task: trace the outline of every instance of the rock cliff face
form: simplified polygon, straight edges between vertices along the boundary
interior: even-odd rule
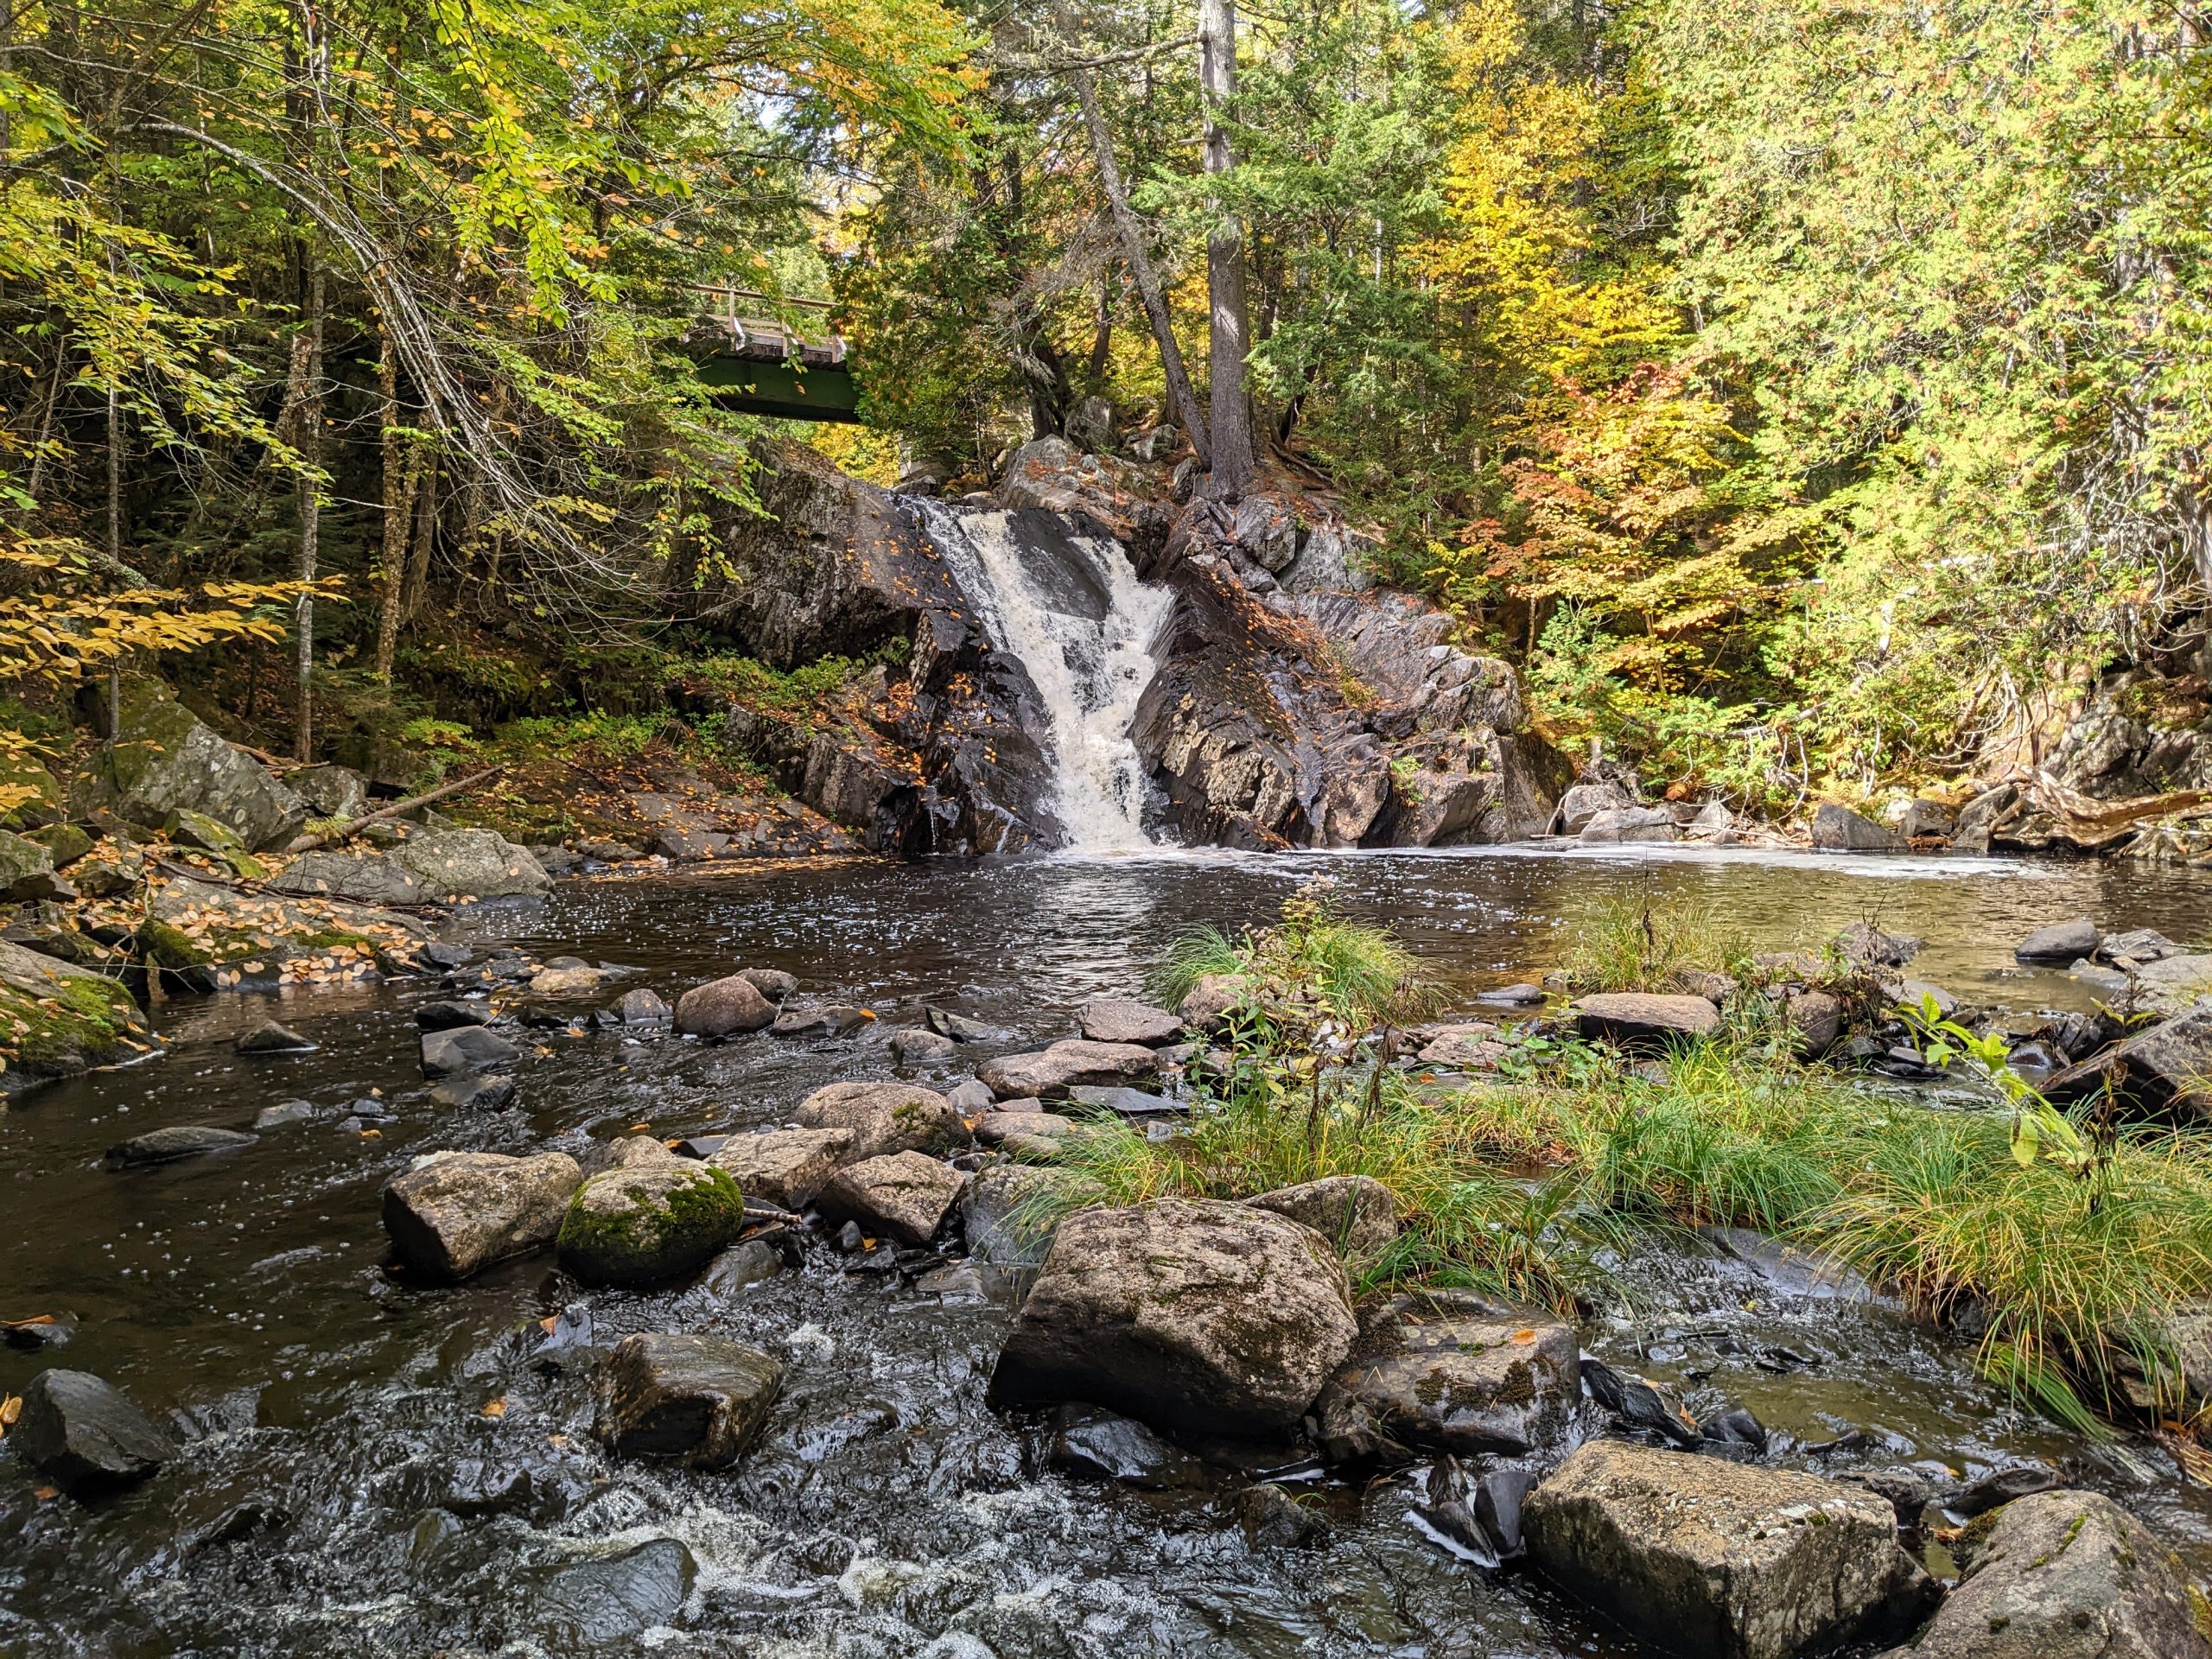
[[[1541,833],[1567,779],[1558,758],[1533,735],[1513,670],[1450,645],[1447,615],[1410,595],[1370,590],[1357,569],[1359,536],[1313,501],[1282,489],[1254,491],[1233,506],[1202,501],[1173,508],[1166,467],[1083,455],[1052,439],[1018,452],[991,506],[1012,515],[1026,559],[1050,577],[1071,536],[1102,533],[1122,544],[1140,576],[1171,589],[1174,603],[1152,652],[1159,671],[1138,703],[1131,735],[1149,779],[1146,824],[1167,839],[1249,847],[1435,845],[1512,840]],[[858,686],[848,719],[810,721],[734,703],[723,710],[729,739],[810,804],[861,833],[870,846],[902,854],[1020,852],[1060,844],[1050,720],[1028,666],[990,640],[981,620],[990,596],[968,594],[929,526],[946,512],[849,479],[813,451],[785,445],[760,451],[765,518],[732,515],[715,564],[671,572],[671,609],[772,667],[787,671],[826,657],[906,658]]]

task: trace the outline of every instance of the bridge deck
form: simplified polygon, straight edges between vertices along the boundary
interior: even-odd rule
[[[858,389],[842,336],[808,340],[779,320],[740,315],[740,300],[764,300],[768,296],[734,289],[703,289],[718,299],[717,315],[700,315],[686,331],[683,343],[697,360],[699,378],[723,406],[747,412],[806,421],[858,422]],[[827,312],[825,302],[787,302]]]

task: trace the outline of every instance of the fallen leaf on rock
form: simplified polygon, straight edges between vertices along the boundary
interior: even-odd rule
[[[33,1488],[33,1496],[42,1502],[50,1501],[59,1495],[58,1489],[48,1484]]]
[[[505,1397],[494,1399],[486,1403],[481,1409],[481,1415],[495,1419],[504,1417],[507,1409],[507,1402]]]
[[[6,1431],[18,1421],[22,1405],[22,1397],[10,1395],[0,1397],[0,1436],[4,1436]]]

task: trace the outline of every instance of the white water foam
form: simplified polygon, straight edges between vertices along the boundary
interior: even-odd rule
[[[1122,546],[1107,537],[1072,531],[1051,549],[1024,539],[1019,516],[1003,512],[961,512],[940,503],[919,501],[924,522],[995,647],[1020,659],[1039,690],[1051,728],[1055,773],[1053,810],[1066,830],[1068,850],[1093,854],[1149,849],[1153,844],[1141,825],[1146,771],[1130,735],[1138,702],[1156,669],[1151,648],[1173,606],[1169,591],[1140,582]],[[1090,616],[1077,586],[1103,600],[1103,617]]]

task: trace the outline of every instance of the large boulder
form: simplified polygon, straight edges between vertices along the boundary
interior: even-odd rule
[[[1568,1007],[1581,1036],[1630,1046],[1681,1042],[1713,1034],[1721,1025],[1721,1014],[1712,1001],[1701,996],[1638,993],[1606,993],[1581,997]]]
[[[2115,1094],[2135,1111],[2189,1118],[2201,1117],[2212,1104],[2212,1008],[2179,1015],[2143,1031],[2049,1077],[2042,1086],[2045,1096],[2063,1106],[2097,1096],[2109,1080]]]
[[[677,1031],[711,1039],[758,1031],[772,1026],[779,1017],[777,1005],[763,994],[749,976],[740,972],[689,989],[677,1001],[673,1016]]]
[[[397,1250],[412,1269],[429,1279],[456,1282],[491,1264],[551,1245],[583,1177],[575,1160],[560,1152],[519,1157],[485,1153],[443,1153],[431,1155],[389,1183],[383,1196],[383,1221]]]
[[[146,1020],[121,982],[0,938],[0,1100],[51,1077],[72,1074],[146,1049],[152,1040]]]
[[[1672,842],[1679,838],[1679,831],[1671,816],[1663,809],[1630,806],[1601,810],[1591,817],[1579,832],[1578,839],[1585,843]]]
[[[829,1085],[806,1096],[795,1113],[795,1122],[804,1128],[843,1130],[853,1137],[843,1161],[857,1161],[909,1150],[942,1155],[952,1152],[969,1139],[964,1118],[944,1095],[910,1084],[855,1082]]]
[[[927,1244],[959,1198],[966,1178],[939,1160],[912,1151],[866,1160],[841,1169],[817,1194],[817,1207],[824,1218],[832,1223],[855,1222],[866,1232],[887,1236],[910,1247]]]
[[[308,804],[256,761],[204,725],[158,681],[134,680],[124,683],[114,740],[104,744],[72,787],[72,815],[81,818],[103,814],[153,830],[166,830],[177,811],[202,812],[224,825],[251,851],[280,847],[291,839],[308,816]]]
[[[634,1333],[618,1343],[607,1362],[593,1433],[617,1456],[679,1459],[693,1467],[714,1471],[732,1466],[757,1437],[782,1387],[783,1366],[773,1356],[713,1334]]]
[[[563,1268],[588,1284],[636,1287],[661,1283],[696,1272],[738,1237],[744,1226],[744,1196],[727,1171],[705,1163],[677,1160],[663,1147],[658,1158],[641,1154],[593,1177],[577,1191],[560,1224],[556,1243]]]
[[[1292,1432],[1350,1351],[1357,1332],[1345,1274],[1325,1242],[1306,1227],[1271,1212],[1228,1202],[1166,1199],[1129,1208],[1084,1211],[1063,1221],[997,1363],[989,1397],[996,1406],[1079,1400],[1116,1408],[1163,1428],[1261,1438]]]
[[[57,878],[54,856],[49,848],[27,837],[0,830],[0,899],[18,901],[48,899],[67,890]]]
[[[707,1160],[728,1173],[744,1194],[791,1211],[804,1208],[829,1181],[853,1147],[855,1133],[846,1128],[802,1128],[729,1136]]]
[[[1065,1097],[1071,1087],[1081,1086],[1113,1086],[1157,1074],[1160,1058],[1154,1049],[1137,1044],[1072,1039],[1053,1044],[1044,1051],[998,1057],[978,1071],[978,1078],[1001,1099]]]
[[[487,829],[458,829],[416,832],[384,855],[389,863],[413,877],[432,898],[449,902],[543,893],[551,887],[550,878],[531,854]]]
[[[272,891],[306,897],[330,897],[361,904],[378,906],[413,906],[433,902],[437,896],[409,867],[384,854],[357,855],[322,849],[299,855],[268,883]]]
[[[178,1454],[177,1442],[121,1392],[97,1376],[77,1370],[52,1369],[38,1373],[24,1388],[19,1414],[6,1440],[16,1455],[77,1497],[88,1497],[144,1480]]]
[[[2203,1599],[2182,1562],[2142,1522],[2101,1494],[2058,1490],[2012,1501],[1969,1528],[1955,1550],[1964,1571],[1927,1630],[1888,1659],[2118,1659],[2120,1655],[2160,1659],[2212,1659]]]
[[[1802,1473],[1613,1440],[1579,1448],[1528,1500],[1522,1516],[1531,1555],[1538,1567],[1573,1597],[1612,1613],[1630,1629],[1656,1637],[1674,1651],[1719,1659],[1782,1659],[1905,1630],[1934,1599],[1933,1583],[1897,1543],[1895,1510],[1888,1499],[1867,1490]]]
[[[1129,999],[1097,995],[1088,1000],[1078,1012],[1079,1025],[1084,1039],[1104,1044],[1161,1045],[1179,1040],[1185,1027],[1179,1015]]]
[[[1618,784],[1603,780],[1592,783],[1579,783],[1566,790],[1560,799],[1552,827],[1563,835],[1579,836],[1586,827],[1601,813],[1624,810],[1636,804],[1625,789]]]
[[[1810,830],[1811,844],[1819,850],[1853,852],[1901,852],[1907,849],[1906,839],[1901,834],[1837,803],[1823,803],[1818,807]]]
[[[1557,1444],[1564,1436],[1581,1394],[1579,1338],[1566,1324],[1502,1313],[1472,1299],[1437,1293],[1395,1298],[1363,1317],[1361,1338],[1351,1361],[1330,1381],[1316,1404],[1322,1447],[1333,1462],[1410,1459],[1417,1450],[1519,1454]]]
[[[2046,963],[2063,966],[2097,955],[2101,938],[2097,924],[2086,918],[2043,926],[2032,931],[2014,947],[2015,959],[2024,963]]]
[[[1357,1259],[1373,1255],[1389,1245],[1398,1233],[1395,1204],[1389,1187],[1371,1177],[1353,1175],[1325,1178],[1268,1192],[1243,1200],[1249,1205],[1289,1217],[1317,1231],[1344,1257]]]

